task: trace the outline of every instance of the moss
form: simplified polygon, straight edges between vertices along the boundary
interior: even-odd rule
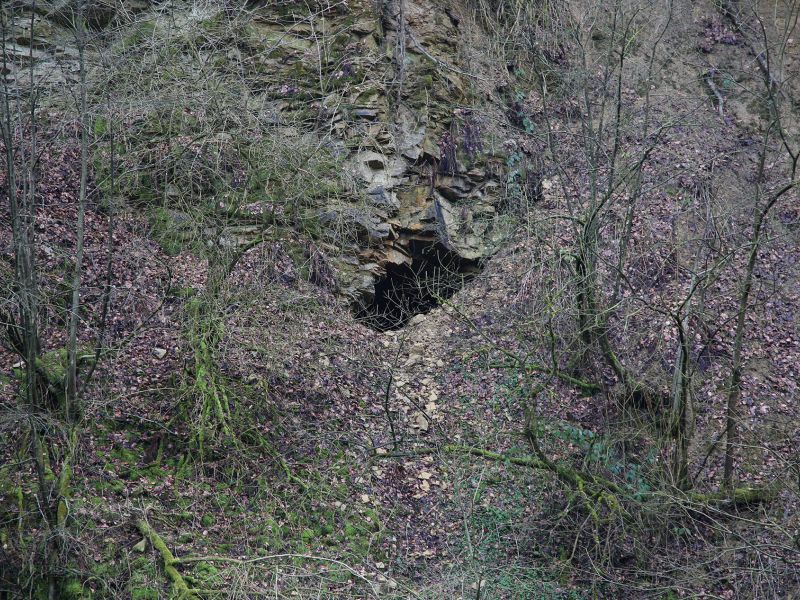
[[[227,20],[222,12],[220,12],[211,17],[203,20],[198,24],[202,30],[209,33],[216,33],[224,30],[227,25]]]
[[[750,113],[758,116],[763,120],[768,121],[771,117],[771,108],[767,99],[759,96],[754,99],[747,105],[747,109]]]
[[[356,539],[359,535],[359,529],[352,524],[351,523],[347,523],[344,528],[344,535],[346,540],[352,540]]]
[[[120,471],[119,476],[123,479],[129,481],[136,481],[144,477],[144,475],[142,471],[135,467],[131,467],[131,468]]]
[[[716,506],[729,507],[738,506],[738,507],[771,502],[776,497],[778,489],[772,486],[756,487],[749,487],[745,486],[731,490],[712,493],[693,493],[689,495],[693,501]]]
[[[178,219],[175,212],[162,208],[156,208],[151,215],[151,234],[153,238],[161,247],[165,254],[169,256],[177,256],[183,251],[187,238],[187,232]]]
[[[214,525],[215,521],[214,517],[213,516],[209,514],[205,514],[201,519],[201,525],[204,527],[210,527]]]
[[[185,577],[197,587],[206,588],[212,588],[218,586],[222,583],[222,578],[218,569],[212,564],[204,562],[199,562],[194,567],[190,576]]]
[[[96,562],[91,567],[90,571],[93,578],[98,581],[105,582],[114,578],[116,574],[116,568],[111,563],[103,562]]]
[[[63,400],[64,394],[64,384],[67,372],[68,353],[66,347],[44,352],[36,361],[37,371],[47,384],[49,393],[59,400]],[[77,348],[77,363],[79,368],[94,358],[94,351],[87,346]],[[23,369],[15,368],[12,373],[20,382],[25,383],[25,373]]]
[[[32,592],[31,597],[37,600],[49,600],[48,588],[46,582],[40,580],[33,584],[32,585]]]
[[[306,544],[310,544],[317,537],[317,532],[311,529],[307,528],[301,532],[301,538]]]
[[[141,470],[141,475],[147,478],[150,482],[156,483],[164,479],[167,475],[167,471],[161,466],[157,464],[153,464]]]
[[[108,121],[104,117],[100,116],[95,119],[93,127],[94,135],[99,137],[104,135],[108,130]]]
[[[148,557],[143,556],[139,556],[132,561],[131,566],[132,569],[138,572],[143,572],[148,573],[155,574],[155,570],[151,561]]]
[[[214,502],[217,506],[219,508],[223,510],[227,509],[231,504],[232,501],[230,495],[223,493],[218,493],[214,498]]]
[[[63,348],[43,353],[36,361],[37,367],[47,380],[48,383],[54,386],[62,386],[66,375],[67,357],[67,348]]]
[[[198,291],[196,288],[189,286],[176,286],[171,288],[169,294],[170,296],[175,298],[186,299],[191,298],[197,295]]]
[[[118,447],[111,451],[111,457],[125,463],[129,464],[133,464],[138,463],[139,459],[135,452],[130,449],[122,447]]]
[[[114,540],[110,538],[107,538],[104,545],[102,549],[102,555],[104,559],[111,560],[119,554],[119,548]]]
[[[69,580],[62,586],[61,595],[65,600],[80,600],[89,596],[85,593],[84,587],[82,583],[76,580]]]
[[[155,34],[156,28],[156,24],[155,20],[141,22],[132,27],[130,31],[121,39],[119,50],[123,51],[139,47],[147,38],[151,38]]]
[[[146,586],[144,587],[135,587],[131,589],[131,600],[159,600],[160,596],[159,590],[153,587]]]
[[[365,523],[367,528],[373,531],[377,532],[381,530],[381,525],[378,514],[375,510],[367,508],[364,512]]]

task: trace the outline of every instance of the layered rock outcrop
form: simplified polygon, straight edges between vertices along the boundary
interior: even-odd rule
[[[319,217],[329,232],[351,231],[355,241],[336,262],[341,292],[357,302],[368,303],[389,265],[412,265],[416,248],[437,243],[456,255],[462,264],[475,267],[493,252],[504,233],[499,223],[503,158],[491,150],[496,146],[491,121],[478,95],[477,77],[455,63],[469,38],[453,9],[427,0],[384,0],[377,4],[352,0],[342,4],[318,2],[309,9],[305,2],[272,3],[256,8],[257,26],[265,37],[276,41],[268,63],[285,77],[283,84],[273,83],[280,109],[287,111],[297,108],[296,98],[312,97],[321,90],[329,92],[317,103],[305,104],[317,110],[315,127],[330,130],[330,141],[343,156],[356,193],[352,197],[332,200]],[[329,45],[320,49],[316,40],[326,36]]]
[[[341,163],[348,185],[347,192],[312,201],[303,222],[317,222],[323,240],[327,238],[339,293],[362,307],[373,300],[376,286],[392,267],[406,266],[416,272],[422,253],[434,246],[449,256],[449,263],[471,274],[494,251],[506,233],[501,213],[504,162],[496,130],[503,113],[486,98],[495,89],[482,66],[470,63],[470,47],[481,33],[449,3],[425,0],[274,0],[249,3],[243,13],[239,8],[183,6],[184,16],[162,5],[152,5],[152,22],[164,21],[178,30],[190,14],[211,29],[215,19],[240,23],[241,39],[220,41],[226,48],[198,48],[224,69],[235,63],[250,88],[249,102],[274,117],[273,133],[297,139],[307,136]],[[34,58],[41,75],[57,86],[75,75],[77,54],[73,24],[77,3],[72,0],[52,0],[35,4],[34,18],[20,17],[18,38],[6,50]],[[150,6],[147,0],[132,3],[96,0],[87,3],[85,16],[91,28],[134,21]],[[232,232],[225,240],[245,240],[254,227],[248,223]],[[145,27],[133,28],[125,39],[134,39]],[[171,182],[160,196],[171,198]],[[24,24],[33,22],[33,31],[26,30]],[[191,97],[185,110],[193,111]]]

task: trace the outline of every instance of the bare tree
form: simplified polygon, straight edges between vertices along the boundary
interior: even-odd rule
[[[29,70],[30,86],[27,112],[31,120],[29,124],[29,143],[26,149],[21,147],[23,98],[20,85],[12,86],[9,79],[22,77],[18,69],[9,64],[7,42],[13,35],[13,13],[4,7],[0,10],[3,62],[2,115],[1,130],[5,153],[6,185],[13,236],[15,265],[15,304],[19,313],[19,320],[13,314],[7,315],[8,338],[13,348],[24,360],[26,376],[25,394],[27,404],[32,407],[38,406],[40,401],[36,364],[39,353],[38,308],[38,294],[36,276],[35,238],[35,200],[37,161],[37,141],[35,123],[36,98],[34,90],[33,59]]]
[[[78,329],[81,306],[80,290],[82,281],[84,252],[87,187],[89,160],[89,116],[87,102],[87,74],[86,53],[88,40],[84,12],[84,3],[80,3],[81,8],[77,11],[74,24],[75,36],[78,52],[79,70],[78,111],[80,118],[80,182],[76,228],[75,265],[72,278],[71,303],[68,330],[67,357],[67,366],[64,403],[64,418],[70,422],[78,410]]]
[[[742,22],[738,12],[732,12],[730,5],[727,10],[740,32],[748,38],[750,44],[762,46],[754,50],[762,75],[763,88],[759,96],[767,111],[759,152],[752,202],[752,220],[746,245],[747,259],[739,292],[733,348],[733,352],[726,408],[726,437],[723,484],[726,489],[734,489],[734,466],[738,435],[739,408],[744,364],[743,355],[754,275],[770,214],[778,202],[800,184],[797,178],[800,159],[800,149],[786,125],[787,118],[784,114],[787,95],[784,89],[786,82],[779,82],[775,75],[776,70],[782,71],[787,41],[796,29],[800,4],[792,2],[787,5],[786,28],[778,32],[779,40],[772,41],[764,22],[755,5],[745,16],[756,23],[754,35],[750,33],[750,27]],[[775,144],[779,153],[783,154],[788,163],[784,182],[771,188],[766,183],[766,164],[776,153]],[[772,52],[773,47],[779,48],[777,53]]]

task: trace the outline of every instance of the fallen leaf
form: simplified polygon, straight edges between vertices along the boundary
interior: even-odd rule
[[[424,432],[427,432],[429,429],[429,422],[427,417],[421,412],[417,412],[414,419],[414,423],[415,427]]]

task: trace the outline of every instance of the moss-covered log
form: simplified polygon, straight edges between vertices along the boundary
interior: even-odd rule
[[[452,444],[448,444],[437,448],[427,448],[417,449],[405,454],[391,454],[379,455],[380,459],[410,455],[426,455],[440,452],[470,455],[493,461],[531,468],[550,471],[562,481],[581,493],[594,499],[614,502],[615,497],[635,496],[640,501],[650,497],[665,496],[665,490],[657,490],[649,492],[630,490],[606,478],[591,474],[557,463],[544,461],[535,456],[510,456],[478,447]],[[774,487],[740,487],[732,490],[708,493],[690,492],[684,496],[668,494],[670,498],[696,505],[703,505],[720,509],[740,507],[773,501],[779,491]]]
[[[435,449],[424,449],[413,451],[415,455],[431,454],[436,450],[448,453],[463,454],[480,457],[489,460],[531,468],[551,471],[561,480],[587,495],[597,498],[601,496],[605,497],[609,494],[623,494],[625,490],[610,480],[580,471],[560,464],[544,461],[535,456],[510,456],[477,447],[451,444]],[[382,455],[382,458],[397,456],[393,454]]]
[[[730,490],[723,490],[718,492],[704,493],[694,492],[689,494],[690,500],[701,504],[723,508],[744,507],[757,504],[768,503],[775,499],[779,490],[775,486],[753,487],[744,486]]]
[[[160,535],[144,520],[141,520],[136,523],[138,529],[145,538],[147,538],[152,545],[160,554],[163,564],[164,570],[171,582],[174,597],[179,600],[187,600],[196,599],[197,595],[193,589],[189,588],[180,572],[176,568],[177,561]]]

